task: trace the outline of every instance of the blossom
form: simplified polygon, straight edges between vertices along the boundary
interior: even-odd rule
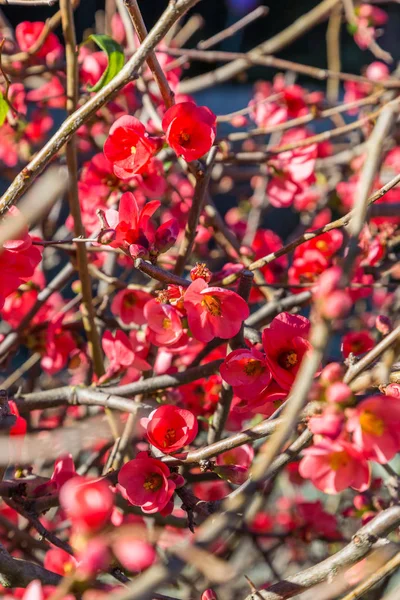
[[[55,548],[51,548],[46,552],[43,565],[47,569],[62,576],[66,576],[75,570],[77,563],[76,559],[64,550],[60,548],[56,547]]]
[[[19,239],[14,239],[6,241],[0,249],[0,270],[2,274],[2,284],[0,294],[0,308],[2,308],[6,297],[16,290],[21,284],[29,280],[34,274],[34,272],[42,257],[42,251],[37,247],[33,245],[26,226],[19,234]],[[8,211],[8,215],[12,218],[17,217],[19,211],[15,206]]]
[[[123,567],[132,572],[139,572],[145,570],[155,562],[158,557],[154,548],[149,542],[128,534],[118,536],[118,540],[112,547],[114,554]]]
[[[134,349],[130,339],[122,330],[118,329],[114,335],[109,331],[105,332],[102,339],[102,346],[105,353],[110,362],[107,370],[106,377],[107,379],[116,373],[126,369],[129,367],[133,367],[141,371],[145,371],[151,368],[149,364],[142,357],[138,356]]]
[[[182,344],[187,342],[187,337],[182,324],[180,312],[174,306],[157,302],[157,300],[152,299],[144,306],[144,315],[147,321],[149,330],[149,338],[151,342],[159,346],[173,346],[178,343]]]
[[[323,272],[319,278],[314,294],[316,300],[320,311],[323,316],[328,319],[340,318],[346,316],[350,311],[352,307],[352,301],[350,295],[344,290],[339,288],[342,278],[342,270],[336,266],[330,268]]]
[[[291,206],[296,196],[303,192],[305,187],[315,180],[314,170],[318,153],[318,148],[316,143],[305,146],[300,146],[294,149],[278,152],[274,158],[268,161],[268,165],[273,176],[269,180],[267,186],[267,193],[271,204],[278,208]],[[307,130],[302,128],[295,128],[283,135],[281,142],[282,147],[288,144],[306,139],[309,134]]]
[[[127,192],[121,196],[118,211],[114,209],[107,210],[104,218],[111,229],[104,232],[113,234],[106,243],[112,247],[128,250],[132,257],[156,255],[169,249],[175,241],[179,232],[175,219],[170,220],[156,229],[151,219],[156,210],[162,205],[159,201],[152,201],[145,204],[141,210],[133,193]],[[98,238],[101,244],[102,233]]]
[[[263,330],[263,344],[266,355],[266,359],[272,375],[279,385],[285,390],[290,390],[304,357],[312,348],[311,344],[307,340],[310,328],[310,323],[308,319],[300,315],[295,315],[285,312],[274,318],[269,327]]]
[[[107,524],[112,514],[114,503],[114,496],[107,483],[104,479],[92,479],[76,476],[68,481],[61,487],[60,494],[60,503],[75,527],[85,532],[92,532],[100,529]]]
[[[21,50],[28,53],[30,49],[36,42],[41,36],[46,23],[38,21],[35,22],[23,21],[17,25],[15,31],[16,40]],[[55,60],[61,57],[63,53],[63,48],[57,36],[52,31],[46,35],[44,43],[41,46],[35,53],[36,58],[46,59],[46,62],[55,62]]]
[[[315,435],[321,435],[330,438],[335,439],[342,433],[344,422],[344,416],[343,411],[332,405],[326,408],[321,415],[316,415],[310,418],[308,422],[308,426],[311,432]]]
[[[52,374],[57,372],[64,368],[70,355],[76,348],[76,344],[73,335],[68,331],[63,328],[64,313],[58,317],[54,317],[48,324],[45,334],[45,339],[44,348],[40,348],[42,356],[41,363],[42,368],[48,373]]]
[[[205,280],[199,278],[192,282],[185,293],[184,300],[184,306],[186,310],[190,329],[194,337],[200,341],[207,342],[216,337],[220,337],[224,339],[228,339],[236,335],[239,331],[243,322],[249,315],[249,308],[246,302],[235,292],[218,287],[209,287]]]
[[[326,392],[326,398],[328,402],[342,404],[348,404],[352,399],[352,393],[351,389],[347,384],[343,382],[338,381],[333,383],[327,388]]]
[[[400,400],[396,397],[384,395],[381,396],[377,395],[368,398],[364,400],[353,409],[348,409],[348,419],[346,425],[348,431],[352,433],[353,437],[353,443],[359,447],[367,458],[378,462],[384,464],[390,461],[400,449]]]
[[[60,79],[56,76],[52,76],[50,80],[40,87],[29,91],[26,95],[26,99],[30,102],[38,103],[38,106],[46,106],[50,108],[64,108],[66,100],[65,91]]]
[[[295,258],[291,266],[288,271],[289,279],[289,283],[292,285],[299,283],[303,284],[314,283],[317,279],[328,267],[328,262],[322,253],[316,250],[309,249],[300,257]]]
[[[202,593],[201,598],[200,600],[218,600],[217,596],[213,589],[209,588]]]
[[[254,449],[249,445],[244,443],[244,445],[227,451],[217,456],[217,457],[213,471],[221,478],[234,484],[241,484],[248,478],[248,474],[254,455]]]
[[[158,142],[148,135],[143,124],[133,116],[125,115],[116,120],[110,128],[109,135],[104,145],[104,153],[106,157],[112,164],[115,175],[122,179],[126,179],[142,171],[158,149]]]
[[[140,506],[143,512],[147,514],[152,514],[161,511],[166,508],[170,502],[176,486],[174,482],[169,478],[170,474],[169,468],[163,463],[160,460],[148,457],[146,453],[140,453],[136,458],[123,465],[118,475],[118,486],[124,498],[129,501],[132,505]]]
[[[178,156],[182,156],[187,161],[192,161],[201,158],[205,153],[209,151],[214,142],[216,133],[216,117],[212,111],[206,107],[202,106],[200,107],[191,102],[182,102],[176,104],[167,110],[162,121],[162,128],[166,135],[166,139],[168,143]]]
[[[135,290],[125,289],[127,290],[122,290],[117,293],[114,298],[111,305],[111,312],[119,317],[124,324],[136,323],[134,324],[142,325],[146,323],[146,319],[144,315],[144,307],[147,302],[152,299],[152,296],[148,293],[141,290]]]
[[[109,550],[108,543],[104,537],[100,536],[96,536],[86,541],[86,542],[83,548],[79,550],[77,557],[78,561],[76,579],[79,580],[85,580],[92,579],[96,574],[109,568],[109,565],[111,561],[111,555]]]
[[[271,380],[271,374],[265,356],[260,352],[254,348],[249,349],[245,348],[241,348],[230,352],[220,367],[221,378],[233,387],[234,394],[243,399],[250,399],[267,387]]]
[[[25,435],[27,428],[27,423],[26,419],[20,416],[19,411],[17,405],[14,400],[9,400],[8,404],[9,406],[10,413],[16,417],[15,422],[9,430],[9,436],[18,436]]]
[[[197,435],[198,429],[198,425],[196,417],[188,410],[177,407],[173,405],[165,405],[160,407],[151,413],[148,419],[142,419],[141,423],[146,429],[146,436],[149,442],[158,449],[167,454],[173,453],[191,443]]]
[[[317,489],[329,494],[339,493],[350,486],[359,491],[364,491],[369,487],[370,479],[370,468],[367,460],[358,448],[343,439],[331,440],[325,438],[302,452],[304,456],[299,464],[299,474],[306,479],[310,479]]]
[[[374,347],[375,341],[371,334],[367,331],[360,331],[358,332],[350,332],[344,335],[342,339],[342,351],[344,358],[347,358],[351,353],[355,355],[359,355],[367,352]]]

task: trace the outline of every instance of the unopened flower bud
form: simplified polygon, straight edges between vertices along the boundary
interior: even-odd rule
[[[218,600],[216,595],[214,591],[212,589],[208,589],[204,591],[201,596],[201,600]]]
[[[83,552],[77,557],[78,561],[77,573],[76,576],[78,580],[83,580],[92,579],[98,572],[106,570],[110,563],[111,558],[107,543],[104,539],[98,537],[89,540]]]
[[[328,402],[342,404],[346,404],[350,402],[352,398],[352,392],[349,386],[342,382],[336,382],[327,388],[326,393],[326,397]]]
[[[174,218],[159,226],[155,234],[155,239],[154,246],[157,253],[163,253],[170,249],[176,241],[179,234],[179,222]]]
[[[345,317],[350,311],[352,307],[352,301],[349,295],[346,291],[342,290],[336,290],[327,296],[323,301],[321,305],[321,312],[324,317],[328,319],[332,319]]]
[[[116,237],[116,233],[114,229],[110,228],[101,231],[98,236],[97,241],[99,244],[104,245],[108,245],[112,243],[115,239]]]
[[[208,269],[205,263],[197,263],[191,270],[190,272],[190,276],[193,282],[194,281],[199,278],[203,279],[208,283],[210,282],[212,275],[211,271]]]
[[[392,383],[388,385],[387,385],[385,389],[385,394],[391,396],[396,397],[400,397],[400,384],[396,383]]]
[[[378,315],[376,319],[375,325],[377,330],[383,335],[387,335],[392,329],[392,325],[391,321],[387,316],[383,315]]]
[[[340,364],[336,362],[332,362],[325,366],[321,372],[320,379],[321,383],[325,384],[331,384],[342,379],[343,373],[343,368]]]

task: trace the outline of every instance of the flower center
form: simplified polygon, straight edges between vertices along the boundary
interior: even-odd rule
[[[362,431],[366,433],[372,434],[379,437],[382,436],[385,430],[385,426],[384,421],[375,414],[371,412],[366,410],[361,413],[359,419]]]
[[[324,251],[328,249],[328,245],[327,242],[323,241],[324,240],[320,240],[316,242],[316,246],[319,250]]]
[[[349,461],[349,459],[348,454],[344,451],[340,451],[342,452],[336,452],[331,454],[329,458],[329,463],[332,470],[337,471],[341,468],[346,467]]]
[[[136,154],[136,148],[137,147],[133,146],[131,148],[131,154],[134,154],[132,155]]]
[[[298,357],[297,353],[293,350],[289,350],[281,353],[278,358],[278,364],[283,368],[287,370],[289,370],[296,366],[298,362]]]
[[[176,438],[176,431],[173,429],[171,428],[167,430],[164,437],[164,447],[170,446],[171,445],[175,442]]]
[[[206,294],[201,302],[201,305],[206,308],[211,315],[220,317],[222,313],[221,306],[221,302],[218,297]]]
[[[169,329],[171,326],[171,319],[165,317],[162,322],[162,325],[163,329]]]
[[[155,491],[159,490],[162,486],[163,480],[162,476],[157,473],[151,473],[146,476],[145,482],[144,480],[143,486],[146,490]]]
[[[181,131],[179,135],[179,141],[180,145],[184,146],[188,145],[189,140],[190,142],[190,137],[191,137],[189,133],[185,131]]]
[[[244,367],[244,372],[247,374],[245,375],[254,376],[260,375],[264,372],[265,368],[262,364],[260,360],[254,359],[249,359]]]
[[[136,299],[134,295],[133,294],[129,294],[124,297],[123,303],[126,308],[130,308],[136,305]]]

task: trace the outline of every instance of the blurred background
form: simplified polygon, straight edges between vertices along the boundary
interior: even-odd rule
[[[319,0],[202,0],[187,16],[194,13],[200,14],[204,20],[204,24],[188,42],[187,47],[194,47],[200,40],[205,39],[225,28],[258,6],[263,5],[268,6],[270,12],[264,17],[259,19],[231,38],[222,43],[214,49],[233,51],[246,51],[282,30],[303,14],[319,4]],[[280,57],[320,67],[326,67],[326,32],[327,24],[326,21],[279,53]],[[379,39],[380,45],[392,55],[395,65],[400,59],[400,46],[398,42],[398,33],[400,29],[400,4],[395,0],[384,1],[375,0],[390,15],[383,34]],[[359,72],[362,66],[372,61],[373,57],[366,51],[361,51],[356,45],[344,26],[342,30],[342,70],[350,72]],[[85,31],[95,27],[95,15],[97,11],[104,11],[105,3],[112,0],[82,0],[75,13],[77,33],[80,42]],[[57,11],[58,3],[51,7],[2,6],[2,10],[13,26],[22,20],[44,20]],[[168,4],[168,0],[139,0],[139,4],[148,28],[152,26]],[[248,72],[247,78],[254,80],[260,77],[269,78],[273,76],[273,70],[254,68]],[[194,75],[214,67],[197,62],[192,65],[188,75]]]

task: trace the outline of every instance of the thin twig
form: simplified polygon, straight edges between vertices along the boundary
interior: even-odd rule
[[[153,50],[148,55],[146,60],[150,69],[159,88],[162,97],[167,108],[171,107],[174,103],[174,94],[170,88],[166,77]],[[140,43],[143,43],[148,34],[137,0],[125,0],[125,4],[132,20]]]

